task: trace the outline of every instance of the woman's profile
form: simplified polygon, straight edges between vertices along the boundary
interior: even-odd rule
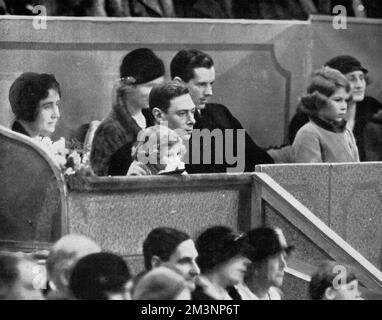
[[[12,126],[12,130],[28,136],[32,138],[49,136],[55,132],[57,122],[60,118],[59,105],[61,95],[60,86],[54,76],[49,74],[41,74],[30,72],[26,72],[16,79],[11,86],[9,93],[9,99],[12,110],[15,116],[15,120]]]

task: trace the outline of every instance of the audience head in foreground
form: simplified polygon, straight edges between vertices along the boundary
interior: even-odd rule
[[[39,269],[42,266],[39,266],[32,260],[22,255],[11,253],[0,253],[0,300],[42,300],[43,296],[38,284]]]
[[[48,299],[70,299],[73,297],[69,285],[71,273],[74,266],[78,260],[87,255],[94,253],[100,252],[101,250],[100,246],[90,239],[81,235],[71,234],[63,237],[54,244],[49,255],[46,263],[49,285],[51,291],[48,295]]]
[[[139,280],[134,289],[133,298],[135,300],[191,300],[191,295],[190,288],[183,276],[172,269],[165,267],[157,267],[147,273]]]
[[[312,276],[309,285],[309,294],[311,299],[316,300],[362,300],[358,287],[358,280],[354,272],[350,266],[334,261],[323,261]]]
[[[288,245],[281,229],[277,228],[263,227],[250,230],[246,235],[248,241],[252,248],[250,256],[251,264],[245,278],[245,285],[242,289],[250,289],[245,291],[252,299],[268,300],[281,300],[281,293],[280,289],[283,283],[284,273],[287,266],[287,260],[295,246]]]
[[[224,300],[239,299],[238,294],[233,286],[237,285],[242,282],[248,266],[249,262],[248,256],[249,252],[249,248],[243,236],[224,226],[214,226],[202,232],[196,241],[196,245],[199,255],[197,260],[201,270],[202,274],[199,280],[199,285],[193,295],[193,299],[202,299]]]
[[[164,266],[175,270],[184,277],[192,291],[195,287],[195,283],[197,276],[201,273],[196,261],[198,254],[193,241],[190,236],[183,232],[176,229],[165,227],[161,227],[152,230],[144,241],[143,248],[144,261],[146,270],[150,270],[160,266]]]
[[[129,281],[131,277],[129,269],[123,258],[115,254],[106,252],[101,252],[88,255],[80,259],[75,266],[71,275],[70,286],[74,296],[76,299],[85,300],[130,300]]]
[[[55,130],[57,122],[60,117],[59,105],[61,94],[60,85],[52,74],[42,74],[30,72],[26,72],[19,76],[12,84],[9,91],[9,100],[11,107],[16,119],[12,126],[12,130],[32,137],[45,136],[50,136]]]

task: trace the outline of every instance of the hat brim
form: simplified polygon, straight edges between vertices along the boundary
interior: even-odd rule
[[[352,72],[357,71],[361,71],[365,74],[369,73],[368,72],[368,70],[364,68],[362,66],[360,67],[355,67],[351,68],[348,72],[345,73],[345,75]]]
[[[263,255],[249,255],[249,259],[253,262],[259,262],[272,256],[280,254],[284,252],[286,253],[287,257],[289,257],[291,253],[295,250],[295,246],[291,245],[293,246],[290,246],[284,247],[275,251],[269,252],[267,254]]]

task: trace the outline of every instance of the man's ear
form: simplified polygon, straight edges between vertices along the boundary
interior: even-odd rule
[[[163,120],[163,111],[160,109],[156,107],[155,106],[152,110],[152,114],[154,117],[157,123],[159,124],[159,122]]]
[[[154,255],[151,259],[151,265],[152,269],[153,269],[162,265],[162,261],[158,256]]]
[[[186,84],[185,83],[180,77],[176,76],[173,78],[173,81],[176,81],[182,84]]]
[[[326,288],[326,289],[324,293],[324,299],[327,300],[334,300],[336,296],[336,293],[334,289],[335,288],[330,287]]]

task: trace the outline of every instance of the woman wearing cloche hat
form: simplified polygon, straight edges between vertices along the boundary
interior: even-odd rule
[[[260,227],[251,230],[246,233],[245,238],[251,247],[250,256],[251,263],[248,268],[245,278],[245,282],[236,286],[236,288],[243,300],[281,300],[282,297],[281,288],[283,281],[285,269],[287,266],[287,260],[295,246],[288,245],[281,229],[268,227]]]

